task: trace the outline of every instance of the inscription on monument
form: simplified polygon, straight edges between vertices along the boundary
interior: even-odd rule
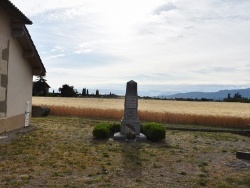
[[[125,99],[125,107],[128,108],[137,108],[137,97],[133,96],[127,96]]]

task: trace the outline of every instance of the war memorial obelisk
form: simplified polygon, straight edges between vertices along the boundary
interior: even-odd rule
[[[146,140],[146,136],[141,133],[140,132],[140,121],[138,118],[138,99],[137,88],[137,84],[135,81],[131,80],[132,81],[127,82],[125,99],[124,106],[124,116],[121,121],[121,128],[120,132],[114,134],[114,140],[125,140],[127,139],[127,135],[131,133],[134,134],[135,134],[135,139],[138,140]]]

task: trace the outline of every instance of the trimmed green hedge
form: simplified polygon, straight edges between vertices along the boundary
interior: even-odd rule
[[[93,136],[98,139],[103,139],[108,138],[114,134],[114,133],[119,132],[120,132],[120,124],[116,123],[111,124],[109,123],[102,123],[98,124],[94,127],[93,132]]]
[[[109,127],[110,133],[113,134],[117,132],[120,132],[120,124],[118,123],[112,123],[114,124],[110,124]]]
[[[146,136],[148,140],[155,141],[160,141],[164,139],[165,139],[166,131],[165,127],[158,123],[152,122],[150,123],[145,123],[141,125],[141,132]],[[113,135],[114,133],[119,132],[120,132],[120,124],[116,123],[111,124],[109,123],[100,123],[95,126],[93,130],[93,136],[98,139],[106,139]]]
[[[146,123],[141,126],[141,132],[146,136],[148,140],[155,141],[160,141],[164,139],[165,139],[166,131],[165,127],[158,123],[150,122],[152,123]]]
[[[101,123],[97,125],[96,125],[93,130],[93,136],[98,139],[104,139],[109,137],[110,135],[110,124],[106,123]]]

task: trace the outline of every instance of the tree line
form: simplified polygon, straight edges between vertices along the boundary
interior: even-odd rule
[[[231,96],[231,92],[230,94],[229,92],[227,98],[223,98],[225,99],[222,101],[227,102],[239,102],[250,103],[250,98],[242,97],[242,95],[238,92],[233,95],[235,96]]]
[[[50,87],[47,83],[45,78],[41,76],[38,76],[36,80],[33,84],[33,96],[50,96],[57,97],[55,96],[67,97],[80,97],[78,96],[85,97],[109,97],[114,98],[118,97],[117,95],[113,94],[110,92],[109,94],[101,95],[98,89],[94,93],[90,94],[88,89],[87,88],[83,88],[81,93],[79,93],[75,88],[74,90],[74,86],[70,86],[67,84],[61,85],[63,86],[58,89],[59,93],[55,93],[53,90],[53,93],[49,93],[49,89]],[[231,96],[231,93],[228,93],[227,97],[226,97],[222,100],[225,102],[239,102],[250,103],[250,98],[242,97],[242,95],[238,92]],[[141,98],[146,99],[167,100],[189,101],[215,101],[212,99],[208,99],[204,98],[200,99],[186,98],[177,98],[171,99],[155,97],[138,97]]]
[[[64,84],[58,89],[59,93],[55,93],[53,89],[53,93],[49,93],[49,89],[50,87],[47,83],[45,78],[41,76],[38,76],[36,80],[33,84],[33,90],[32,95],[35,96],[50,96],[57,97],[55,96],[68,97],[80,97],[78,96],[87,97],[117,97],[116,95],[111,93],[103,95],[100,94],[99,89],[96,90],[95,93],[90,94],[88,89],[87,88],[83,88],[81,93],[78,92],[74,87],[67,84]]]

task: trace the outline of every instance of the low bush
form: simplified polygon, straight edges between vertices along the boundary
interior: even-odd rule
[[[146,123],[141,126],[141,130],[144,135],[145,133],[145,137],[146,136],[148,140],[155,141],[160,141],[164,139],[165,139],[166,131],[165,127],[158,123],[150,122],[152,123]]]
[[[103,139],[107,138],[117,132],[120,132],[120,124],[116,123],[108,124],[110,123],[102,123],[98,124],[94,127],[93,132],[93,136],[98,139]]]
[[[93,136],[98,139],[104,139],[109,137],[110,135],[110,124],[106,123],[103,123],[96,125],[93,130]]]
[[[112,123],[114,124],[110,124],[109,130],[110,128],[110,134],[113,134],[117,132],[120,132],[120,124],[118,123]]]
[[[148,140],[155,141],[160,141],[164,139],[165,139],[166,129],[161,124],[152,122],[153,123],[146,123],[141,125],[141,132],[144,133]],[[103,139],[108,138],[117,132],[120,132],[120,124],[116,123],[111,124],[109,123],[100,123],[95,126],[93,130],[93,136],[98,139]],[[132,138],[133,135],[128,134],[127,137]]]

